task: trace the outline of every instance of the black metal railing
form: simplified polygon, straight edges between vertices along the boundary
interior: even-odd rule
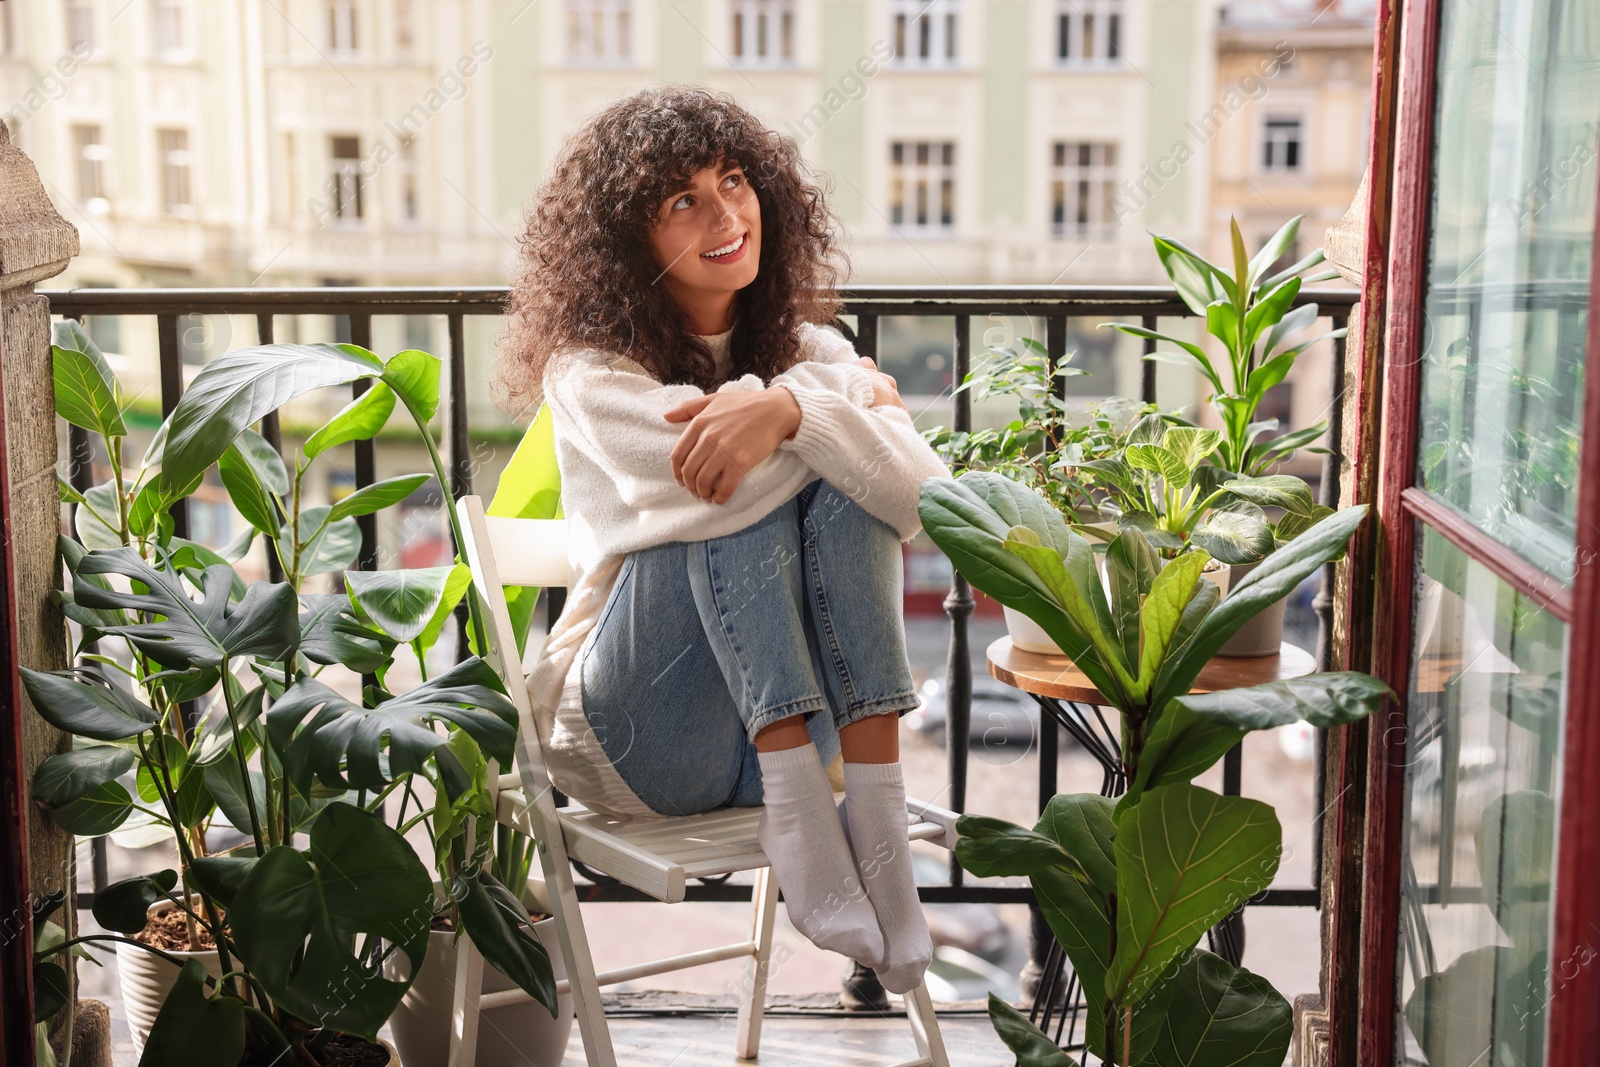
[[[502,315],[507,288],[326,288],[79,290],[45,291],[53,315],[82,320],[103,316],[154,318],[157,324],[162,412],[171,413],[183,390],[180,320],[188,314],[254,316],[258,343],[272,343],[276,315],[347,316],[349,341],[370,349],[375,316],[443,316],[447,321],[445,436],[453,497],[472,493],[464,317]],[[878,357],[879,326],[886,317],[954,318],[952,383],[960,383],[970,370],[972,317],[1017,316],[1044,320],[1046,349],[1053,365],[1065,357],[1070,321],[1075,318],[1133,320],[1154,331],[1162,319],[1193,316],[1171,288],[1156,286],[860,286],[845,291],[844,320],[838,324],[860,355]],[[949,657],[946,667],[948,774],[946,799],[959,812],[966,807],[972,679],[968,623],[976,604],[967,581],[956,572],[943,606],[950,621]],[[1330,379],[1330,425],[1319,490],[1324,503],[1336,505],[1339,497],[1341,421],[1345,344],[1335,340]],[[919,887],[925,903],[1034,903],[1029,886],[969,885],[952,857],[949,885]],[[1249,902],[1254,905],[1316,907],[1320,901],[1322,739],[1319,733],[1311,886],[1268,889]],[[1317,669],[1328,669],[1331,661],[1332,564],[1313,606],[1319,622]],[[1347,289],[1304,292],[1298,303],[1317,302],[1336,328],[1346,325],[1358,294]],[[70,438],[70,482],[81,491],[93,483],[89,434],[73,427]],[[750,900],[750,886],[720,882],[689,887],[688,900]],[[353,445],[357,489],[375,481],[375,443],[368,439]],[[357,567],[375,570],[379,556],[376,516],[360,518],[363,541]],[[619,883],[600,883],[588,890],[583,899],[615,901],[651,899]],[[1242,750],[1236,747],[1224,760],[1223,791],[1238,796],[1243,778]],[[951,425],[958,431],[972,429],[971,391],[962,391],[951,400]],[[1141,398],[1155,401],[1156,363],[1141,362]],[[1055,730],[1041,729],[1040,760],[1054,760],[1057,750]],[[1040,809],[1055,791],[1053,768],[1040,776]],[[263,436],[282,449],[276,414],[263,421]],[[105,883],[103,838],[93,868],[96,889]],[[179,504],[174,518],[179,535],[187,532],[186,506]],[[551,621],[561,610],[561,596],[547,600]],[[1045,946],[1035,945],[1033,966],[1042,965]],[[1155,341],[1145,341],[1143,353],[1155,351]],[[355,396],[369,383],[357,382]]]

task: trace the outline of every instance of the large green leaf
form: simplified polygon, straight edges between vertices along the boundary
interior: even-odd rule
[[[559,999],[549,953],[532,933],[527,908],[482,866],[458,869],[450,896],[456,901],[464,929],[485,960],[555,1015]]]
[[[306,440],[302,450],[308,460],[335,446],[353,441],[370,439],[382,429],[395,408],[395,394],[387,385],[380,381],[374,383],[360,396],[354,399]]]
[[[138,1067],[159,1067],[179,1063],[196,1067],[237,1067],[245,1047],[244,1004],[237,997],[220,993],[208,994],[206,968],[199,959],[190,959],[185,962],[154,1020]]]
[[[963,814],[957,821],[958,839],[955,852],[963,868],[978,877],[1030,876],[1041,871],[1058,869],[1084,879],[1088,877],[1078,859],[1066,850],[1060,842],[1036,830],[1029,830],[1001,819]]]
[[[1229,591],[1229,595],[1201,621],[1190,638],[1168,657],[1152,692],[1151,706],[1162,707],[1170,698],[1189,692],[1204,665],[1246,622],[1289,593],[1320,566],[1343,551],[1343,547],[1367,513],[1367,505],[1358,505],[1332,514],[1282,548],[1276,549]]]
[[[370,673],[378,671],[391,661],[395,641],[380,630],[366,624],[357,615],[348,594],[303,594],[300,598],[301,607],[299,652],[312,662],[326,665],[341,664],[358,673]]]
[[[125,787],[113,780],[98,785],[78,799],[51,811],[51,819],[60,828],[79,837],[89,838],[105,835],[123,824],[132,810],[133,799]]]
[[[1171,977],[1163,979],[1165,1002],[1155,1043],[1148,1053],[1152,1067],[1282,1067],[1293,1035],[1293,1014],[1290,1005],[1267,980],[1204,950],[1196,950],[1183,960]]]
[[[1115,630],[1122,647],[1124,662],[1131,664],[1139,662],[1139,620],[1143,599],[1150,591],[1152,583],[1161,566],[1161,561],[1148,540],[1138,530],[1128,529],[1119,532],[1108,547],[1105,561]]]
[[[405,839],[376,815],[350,804],[331,804],[312,821],[307,852],[284,846],[273,847],[253,866],[235,895],[228,916],[239,955],[279,1007],[298,1017],[372,1041],[409,988],[412,979],[390,980],[373,971],[362,959],[377,938],[397,947],[408,957],[410,977],[420,972],[427,948],[434,898],[430,875]]]
[[[1258,477],[1238,477],[1223,483],[1223,488],[1233,495],[1263,507],[1271,506],[1280,507],[1294,513],[1308,514],[1316,504],[1308,484],[1301,479],[1287,475],[1269,475]]]
[[[433,418],[439,407],[441,361],[435,356],[421,350],[404,350],[394,355],[385,363],[382,379],[406,405],[420,421],[425,423]]]
[[[407,693],[389,699],[370,709],[356,705],[313,678],[301,678],[266,713],[267,728],[291,781],[304,794],[309,796],[313,774],[327,787],[380,789],[396,776],[420,770],[430,755],[447,741],[431,727],[438,721],[458,725],[503,767],[511,765],[517,726],[515,707],[505,695],[497,676],[484,660],[473,657]]]
[[[988,997],[988,1014],[997,1034],[1015,1056],[1018,1067],[1077,1067],[1077,1061],[1063,1051],[1046,1035],[1017,1010],[990,993]]]
[[[229,602],[234,573],[230,566],[216,565],[205,568],[201,602],[190,600],[175,573],[150,567],[132,548],[90,553],[79,564],[79,574],[120,574],[147,588],[143,593],[109,591],[90,583],[74,582],[74,595],[79,603],[91,607],[114,607],[147,612],[164,617],[158,621],[105,628],[104,632],[125,637],[162,666],[177,669],[218,666],[224,659],[240,656],[282,657],[298,637],[296,599],[292,588],[285,584],[252,583],[239,604]]]
[[[1167,563],[1156,575],[1140,610],[1138,675],[1133,695],[1141,700],[1154,682],[1158,671],[1178,630],[1184,611],[1195,593],[1201,572],[1211,558],[1203,551],[1189,551]]]
[[[554,450],[554,415],[545,403],[540,408],[501,475],[494,495],[486,508],[486,515],[519,518],[550,519],[562,517],[560,472]],[[511,586],[504,589],[507,606],[517,643],[519,662],[526,649],[526,642],[540,589]]]
[[[254,467],[244,454],[239,441],[235,441],[218,460],[218,470],[233,506],[252,527],[268,537],[277,537],[281,531],[277,507],[263,485]]]
[[[1270,805],[1241,797],[1223,796],[1182,782],[1149,791],[1118,817],[1115,845],[1117,872],[1117,940],[1115,957],[1106,979],[1105,994],[1125,1004],[1138,1002],[1171,964],[1186,955],[1205,931],[1271,883],[1281,855],[1281,829]]]
[[[258,857],[251,855],[221,855],[195,858],[190,868],[189,881],[196,890],[225,909],[232,907],[234,899],[258,861]]]
[[[47,806],[58,807],[78,799],[105,782],[112,781],[133,767],[135,755],[130,747],[115,745],[92,745],[49,756],[37,767],[32,784],[33,796]]]
[[[464,564],[450,566],[372,572],[350,571],[346,573],[346,583],[352,604],[368,620],[397,642],[409,643],[419,638],[438,615],[447,615],[460,600],[471,580],[470,571]]]
[[[118,523],[118,489],[114,481],[108,481],[89,488],[83,494],[84,504],[78,505],[74,519],[74,527],[85,548],[93,550],[115,549],[125,544]]]
[[[1038,535],[1029,528],[1018,526],[1009,531],[1004,548],[1023,559],[1045,584],[1056,603],[1090,640],[1093,655],[1097,656],[1102,667],[1116,681],[1116,689],[1103,692],[1114,703],[1121,704],[1128,700],[1137,700],[1140,696],[1132,665],[1123,661],[1122,652],[1112,630],[1108,607],[1099,615],[1091,603],[1093,591],[1100,593],[1100,604],[1104,606],[1103,590],[1090,556],[1088,584],[1080,584],[1079,575],[1070,572],[1071,561],[1063,559],[1056,551],[1038,543]],[[1075,657],[1074,662],[1080,665],[1085,657]]]
[[[426,474],[413,474],[386,479],[361,488],[338,500],[332,505],[329,516],[331,522],[373,513],[396,504],[412,494],[433,476]]]
[[[148,909],[156,902],[167,899],[177,884],[178,877],[176,870],[166,869],[151,875],[143,875],[113,883],[95,892],[92,912],[97,923],[105,929],[129,936],[139,933],[146,926]]]
[[[276,344],[234,350],[216,359],[198,373],[167,420],[168,431],[162,458],[162,479],[170,490],[189,484],[222,456],[242,430],[296,397],[314,389],[379,376],[385,367],[374,354],[352,345],[312,344]]]
[[[67,320],[54,324],[52,344],[53,379],[57,414],[71,424],[108,437],[124,437],[127,432],[121,409],[120,387],[105,358],[78,321]]]
[[[1202,719],[1238,728],[1242,731],[1268,729],[1303,720],[1319,728],[1341,725],[1361,718],[1377,710],[1385,699],[1394,697],[1393,691],[1383,682],[1365,673],[1346,671],[1323,673],[1247,687],[1226,689],[1204,694],[1190,694],[1175,698],[1173,703],[1187,709]]]
[[[987,472],[966,472],[959,479],[932,478],[923,482],[918,511],[925,531],[975,588],[1036,620],[1102,692],[1114,692],[1114,676],[1090,653],[1092,642],[1057,602],[1047,584],[1024,560],[1007,549],[1006,542],[1012,527],[1025,526],[1039,536],[1043,544],[1083,559],[1093,573],[1092,550],[1085,540],[1070,531],[1061,515],[1037,491],[1002,476]],[[1105,607],[1106,627],[1111,625],[1109,605]]]
[[[1190,542],[1224,563],[1241,564],[1259,561],[1275,548],[1271,525],[1260,508],[1247,502],[1236,502],[1226,507],[1211,509],[1190,534]]]
[[[1092,794],[1058,795],[1049,802],[1034,830],[1055,840],[1082,865],[1089,878],[1084,882],[1059,870],[1042,870],[1029,877],[1041,912],[1080,979],[1087,1005],[1085,1036],[1090,1053],[1103,1054],[1106,1004],[1104,993],[1112,943],[1111,894],[1117,890],[1117,871],[1113,841],[1115,832],[1111,799]]]
[[[74,671],[40,672],[23,666],[20,671],[25,689],[36,710],[53,726],[76,736],[105,741],[114,741],[132,737],[151,730],[157,721],[157,714],[126,691],[116,686],[97,670],[85,668]]]
[[[33,964],[34,998],[34,1023],[43,1024],[63,1008],[71,997],[71,984],[64,968],[57,963],[39,960]],[[36,1067],[55,1067],[54,1053],[47,1039],[48,1027],[41,1027],[41,1033],[47,1036],[38,1052],[48,1051],[51,1058],[45,1059],[36,1052]]]

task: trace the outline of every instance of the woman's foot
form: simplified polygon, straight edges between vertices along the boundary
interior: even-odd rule
[[[883,958],[885,949],[879,921],[858,872],[814,744],[772,752],[759,752],[765,807],[758,829],[758,839],[777,878],[792,922],[812,943],[872,967]]]
[[[921,983],[932,956],[931,940],[914,881],[908,834],[907,806],[900,763],[844,763],[846,799],[837,807],[868,895],[879,922],[885,944],[885,956],[870,962],[886,990],[904,995]]]

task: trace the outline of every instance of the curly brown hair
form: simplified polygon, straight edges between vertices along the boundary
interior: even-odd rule
[[[688,318],[664,286],[652,284],[662,274],[652,255],[649,232],[662,200],[681,188],[698,170],[731,161],[741,165],[758,200],[762,219],[757,279],[736,293],[732,345],[734,374],[754,373],[764,381],[799,362],[799,325],[833,323],[842,305],[837,289],[849,266],[837,242],[837,219],[825,203],[824,191],[792,139],[770,129],[727,95],[692,86],[647,87],[605,107],[567,140],[549,176],[531,200],[494,381],[499,405],[519,416],[531,414],[542,400],[544,374],[554,353],[585,348],[632,358],[663,384],[689,383],[708,391],[718,385],[711,351],[688,327]]]

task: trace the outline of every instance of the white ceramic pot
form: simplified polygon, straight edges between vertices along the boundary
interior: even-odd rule
[[[389,1021],[401,1064],[422,1066],[447,1063],[451,1030],[457,954],[453,931],[430,931],[429,946],[424,965]],[[541,1004],[531,1000],[483,1011],[479,1023],[476,1064],[480,1067],[559,1067],[568,1047],[574,1011],[570,994],[561,994],[555,1019]],[[556,979],[567,977],[553,918],[534,923],[533,931],[550,955]],[[483,969],[483,993],[514,989],[515,984],[486,962]]]
[[[1218,651],[1217,655],[1227,657],[1254,657],[1278,654],[1281,650],[1287,594],[1245,623]],[[1231,566],[1230,586],[1235,587],[1259,564],[1254,563]]]
[[[177,978],[180,967],[145,949],[119,942],[116,951],[120,991],[136,1059],[141,1056],[155,1018]],[[197,951],[173,951],[168,954],[182,960],[199,959],[212,978],[220,979],[222,973],[216,949],[205,949]],[[151,906],[147,914],[152,917],[178,907],[173,901],[161,901]]]
[[[1232,567],[1215,559],[1208,561],[1202,572],[1202,578],[1209,580],[1218,586],[1221,596],[1225,598],[1231,586]]]
[[[1009,636],[1014,647],[1023,651],[1049,655],[1060,655],[1065,654],[1043,628],[1029,616],[1011,607],[1002,605]],[[1103,588],[1109,598],[1109,579],[1107,575],[1105,555],[1096,554],[1096,564]]]

